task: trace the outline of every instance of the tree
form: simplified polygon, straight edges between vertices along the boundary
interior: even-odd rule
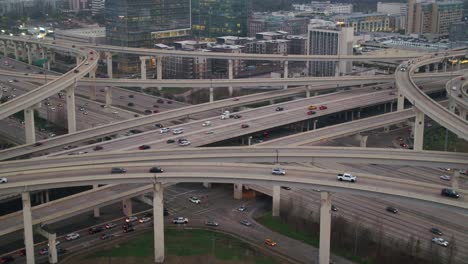
[[[457,252],[457,248],[455,238],[452,234],[450,241],[450,244],[448,249],[447,264],[452,264],[453,262],[453,260]]]

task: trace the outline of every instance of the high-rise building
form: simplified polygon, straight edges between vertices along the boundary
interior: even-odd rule
[[[353,27],[355,32],[371,32],[390,31],[390,19],[388,15],[383,13],[370,13],[368,14],[358,13],[347,15],[339,15],[335,16],[335,22],[343,23],[347,27]]]
[[[450,25],[454,23],[460,22],[463,16],[463,3],[460,1],[453,1],[451,0],[442,2],[417,0],[409,0],[408,5],[407,25],[406,30],[407,34],[415,33],[418,34],[425,34],[448,35]]]
[[[386,3],[378,2],[377,5],[377,11],[378,13],[393,14],[398,14],[406,16],[406,15],[408,11],[408,4],[404,3]]]
[[[106,28],[106,37],[109,44],[114,45],[132,47],[152,47],[157,43],[162,43],[183,38],[190,35],[191,22],[190,21],[190,0],[113,0],[105,2]]]
[[[249,20],[248,25],[248,35],[253,36],[260,32],[264,32],[285,31],[291,34],[295,35],[306,34],[307,30],[307,26],[310,19],[302,17],[298,17],[283,15],[277,15],[270,13],[265,14],[263,13],[257,13]]]
[[[192,30],[196,36],[212,38],[228,35],[239,36],[247,36],[247,25],[251,10],[251,0],[192,0]]]
[[[353,27],[322,28],[309,27],[308,34],[308,40],[307,51],[309,55],[352,55],[353,49],[353,45],[354,31]],[[347,72],[351,71],[351,63],[342,61],[337,62],[329,61],[331,62],[323,61],[313,61],[309,63],[309,75],[314,76],[334,76],[344,74]]]
[[[91,10],[93,15],[95,15],[99,14],[103,12],[105,7],[105,0],[92,0],[91,3]]]
[[[449,40],[455,42],[464,42],[468,43],[468,21],[466,21],[462,22],[454,23],[450,25],[449,34]]]

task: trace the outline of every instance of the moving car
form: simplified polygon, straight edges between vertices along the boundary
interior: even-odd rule
[[[180,217],[176,217],[178,218],[174,218],[172,222],[175,224],[187,224],[188,222],[188,218]]]
[[[394,207],[390,206],[388,206],[387,208],[386,206],[386,211],[396,214],[398,213],[398,209]]]
[[[205,121],[202,125],[203,127],[207,126],[211,126],[211,121]]]
[[[309,105],[311,106],[308,106],[308,110],[316,110],[317,108],[317,107],[313,105]]]
[[[139,219],[140,224],[141,223],[145,223],[151,221],[151,218],[149,217],[143,217]]]
[[[8,181],[8,179],[4,177],[2,178],[0,178],[0,183],[7,183]]]
[[[105,225],[106,230],[107,229],[111,229],[115,227],[116,226],[118,225],[113,223],[109,223]]]
[[[331,208],[331,210],[336,212],[337,210],[338,212],[338,208],[334,205],[332,203]]]
[[[81,236],[78,233],[74,232],[73,233],[67,234],[65,237],[66,240],[68,241],[77,239]]]
[[[356,176],[351,175],[353,174],[347,173],[340,173],[337,175],[337,179],[340,181],[344,181],[355,182],[357,180]]]
[[[448,181],[452,180],[451,179],[451,177],[447,175],[442,175],[441,174],[440,179]]]
[[[272,174],[275,175],[284,175],[286,174],[285,170],[284,170],[280,168],[275,168],[273,169],[272,170]]]
[[[291,190],[291,188],[287,186],[281,186],[282,189],[287,190]]]
[[[115,167],[111,169],[111,173],[114,174],[122,173],[126,173],[127,171],[125,168]]]
[[[242,123],[241,128],[247,128],[250,126],[247,124],[243,124]]]
[[[239,222],[243,225],[247,226],[251,226],[252,225],[251,222],[245,219],[243,220],[242,220]]]
[[[271,239],[265,239],[264,243],[269,246],[275,247],[276,245],[277,247],[277,243],[275,242]]]
[[[278,107],[274,110],[277,111],[282,111],[285,109],[282,107]]]
[[[148,145],[142,145],[141,146],[140,145],[138,149],[140,150],[144,150],[149,149],[152,147]]]
[[[433,239],[432,237],[432,242],[436,244],[441,246],[446,247],[449,245],[449,242],[446,240],[440,237],[434,237]]]
[[[441,236],[443,235],[442,231],[440,229],[436,228],[435,229],[434,227],[429,230],[429,231],[434,234]]]
[[[187,140],[182,140],[180,141],[179,142],[179,146],[187,146],[191,144],[191,142]]]
[[[98,151],[103,149],[103,147],[101,146],[96,146],[92,149],[95,151]]]
[[[131,217],[127,217],[125,221],[126,222],[128,223],[133,222],[138,220],[138,217],[136,216],[129,216]]]
[[[177,129],[173,129],[172,131],[174,135],[178,134],[182,134],[184,131],[184,129],[182,128],[175,128]]]
[[[102,234],[100,238],[102,240],[110,239],[110,238],[114,237],[114,235],[109,233],[105,233],[107,234]]]
[[[14,261],[14,258],[11,256],[2,256],[4,257],[0,258],[0,263],[9,263]]]
[[[151,173],[161,173],[165,171],[160,167],[153,167],[148,171]]]
[[[239,207],[238,210],[239,211],[244,212],[246,209],[247,208],[243,205]]]
[[[327,106],[323,105],[319,107],[319,110],[326,110],[327,108]]]
[[[132,226],[128,226],[128,227],[123,229],[123,232],[126,233],[130,232],[135,231],[135,228]]]
[[[313,115],[317,113],[314,111],[309,111],[308,110],[307,115]]]
[[[200,204],[201,202],[201,200],[197,197],[193,196],[189,198],[189,201],[196,204]]]
[[[441,190],[441,195],[444,196],[445,196],[458,199],[460,196],[456,191],[451,189],[445,188]]]
[[[209,226],[213,226],[217,227],[219,225],[218,222],[211,220],[207,220],[205,223],[205,225]]]
[[[174,143],[176,141],[173,139],[169,139],[165,142],[168,144]]]
[[[103,231],[105,229],[102,227],[91,227],[93,228],[89,228],[88,231],[89,234],[93,234],[98,233]]]

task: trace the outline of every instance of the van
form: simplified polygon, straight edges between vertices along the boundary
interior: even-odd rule
[[[176,128],[172,130],[174,135],[178,134],[182,134],[184,131],[184,129],[182,128]]]

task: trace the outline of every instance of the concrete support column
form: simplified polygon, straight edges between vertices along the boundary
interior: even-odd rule
[[[361,135],[360,140],[360,147],[365,148],[367,143],[368,136],[365,136]]]
[[[449,98],[448,110],[452,113],[455,113],[456,105],[456,103],[454,99],[450,97]]]
[[[228,76],[229,80],[230,80],[234,79],[234,75],[233,66],[234,63],[232,59],[229,59],[228,61],[229,67],[228,72]],[[231,86],[228,87],[229,96],[232,96],[233,94],[233,87]]]
[[[439,63],[435,63],[433,64],[434,66],[434,72],[438,73]]]
[[[154,238],[154,255],[155,263],[163,263],[165,258],[164,237],[164,221],[163,212],[164,208],[163,201],[163,186],[159,183],[155,183],[153,191],[153,214],[154,220],[153,218]]]
[[[416,118],[415,117],[414,136],[414,150],[417,151],[422,151],[423,149],[424,128],[424,113],[418,109],[419,108],[414,107],[415,114]]]
[[[459,180],[460,174],[459,170],[455,169],[453,170],[452,181],[452,189],[455,189],[453,190],[458,191],[459,187]]]
[[[94,83],[93,85],[89,87],[89,96],[90,100],[96,100],[96,84]],[[89,78],[95,81],[96,75],[96,69],[94,69],[89,72]]]
[[[27,44],[26,47],[27,52],[27,56],[28,64],[31,65],[32,65],[32,56],[31,49],[31,45]]]
[[[50,190],[46,190],[44,191],[45,197],[45,201],[46,203],[50,202],[49,191]]]
[[[321,196],[320,219],[320,230],[319,253],[319,264],[330,264],[330,247],[331,225],[331,194],[328,192],[321,192]]]
[[[99,218],[100,216],[100,209],[99,207],[95,207],[93,210],[94,219],[95,218]],[[94,184],[93,187],[93,189],[97,189],[99,187],[98,184]]]
[[[29,264],[33,264],[35,263],[34,252],[34,247],[33,230],[32,221],[31,206],[30,193],[28,192],[23,192],[22,195],[23,214],[24,236],[24,240],[26,255],[26,263]]]
[[[459,59],[457,62],[457,67],[456,65],[457,71],[460,71],[461,67],[461,62]]]
[[[242,199],[243,184],[242,186],[242,184],[234,184],[234,199],[238,200]]]
[[[3,55],[6,59],[8,55],[7,50],[7,43],[6,41],[2,41],[3,47]]]
[[[317,124],[318,120],[316,120],[318,119],[314,120],[313,125],[313,130],[316,130],[317,126]]]
[[[112,57],[112,53],[108,52],[105,52],[106,59],[107,65],[107,72],[108,78],[113,78],[113,70],[112,59],[113,61]]]
[[[82,63],[82,58],[79,54],[77,57],[76,55],[76,64],[77,66]]]
[[[34,113],[34,108],[28,108],[24,110],[25,127],[26,141],[27,144],[31,144],[36,142],[35,130]]]
[[[157,56],[156,59],[156,71],[157,69],[156,75],[156,79],[158,80],[162,80],[162,58],[161,56]]]
[[[309,98],[310,96],[311,85],[307,85],[306,88],[306,98]]]
[[[460,113],[460,117],[464,120],[466,120],[467,113],[467,109],[462,108],[461,107],[459,111]]]
[[[276,186],[273,186],[272,206],[272,215],[273,217],[278,216],[280,216],[280,186],[278,185],[274,185]]]
[[[204,187],[208,189],[210,189],[212,187],[212,183],[206,182],[203,183],[203,187]]]
[[[72,133],[76,132],[76,119],[75,98],[75,91],[76,81],[75,84],[74,84],[66,89],[66,95],[67,115],[68,129],[68,133]]]
[[[123,212],[125,216],[131,216],[132,214],[132,201],[129,197],[129,199],[124,199],[122,202],[122,206]]]
[[[384,133],[389,133],[390,129],[390,127],[388,126],[384,126]]]
[[[49,251],[49,255],[48,253],[49,259],[49,263],[54,264],[54,263],[58,263],[58,257],[56,243],[56,234],[54,233],[55,234],[50,234],[48,235]]]
[[[319,94],[318,90],[317,92],[316,90],[314,93],[314,96],[318,96]]]
[[[147,57],[145,56],[140,56],[141,68],[140,66],[141,70],[141,78],[142,80],[146,80],[146,61]]]
[[[397,111],[398,111],[404,110],[404,103],[405,99],[404,95],[400,92],[400,89],[398,89],[397,102]]]
[[[215,88],[211,87],[209,89],[209,102],[214,102],[214,89]]]
[[[425,72],[428,73],[430,72],[430,65],[426,65],[425,68]]]
[[[284,78],[288,78],[289,74],[289,72],[288,61],[284,61],[284,67],[283,65],[284,70],[284,74],[283,72]],[[287,89],[288,87],[289,86],[285,85],[284,84],[283,89]]]
[[[443,65],[443,71],[446,72],[447,70],[447,65],[446,61]]]
[[[106,107],[108,107],[112,105],[112,91],[111,87],[107,86],[105,88],[105,101]]]
[[[15,60],[19,60],[18,47],[18,45],[14,42],[13,42],[14,54]]]

